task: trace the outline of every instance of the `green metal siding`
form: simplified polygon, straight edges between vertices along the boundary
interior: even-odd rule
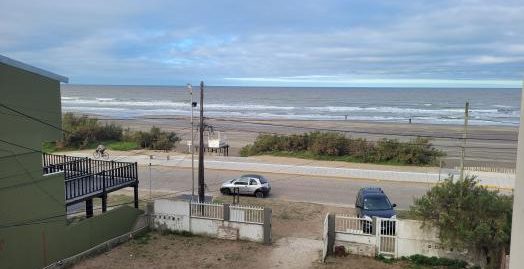
[[[65,215],[64,179],[62,174],[42,175],[42,158],[39,152],[14,156],[10,155],[30,152],[30,150],[0,142],[0,268],[39,268],[56,261],[76,254],[112,238],[130,231],[139,213],[136,209],[129,207],[122,207],[92,218],[73,224],[67,224]],[[8,106],[58,127],[61,125],[60,84],[54,80],[4,64],[0,64],[0,103]],[[58,140],[62,133],[57,129],[27,118],[0,107],[0,139],[30,148],[40,150],[44,141]]]

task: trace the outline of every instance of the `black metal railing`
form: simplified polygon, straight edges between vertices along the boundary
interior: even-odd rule
[[[43,170],[44,174],[48,174],[58,172],[64,172],[65,186],[65,194],[66,204],[72,204],[94,197],[102,196],[104,197],[110,192],[130,186],[137,187],[138,183],[138,170],[137,163],[111,161],[95,160],[85,157],[77,157],[62,155],[44,154],[43,155]]]

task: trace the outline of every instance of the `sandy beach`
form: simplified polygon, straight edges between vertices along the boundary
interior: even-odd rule
[[[459,159],[462,143],[463,126],[455,125],[442,125],[374,122],[361,121],[305,120],[266,120],[230,118],[206,118],[205,123],[214,129],[215,133],[220,132],[222,137],[226,137],[230,146],[230,156],[239,156],[239,151],[241,147],[253,142],[257,135],[262,133],[279,134],[291,134],[322,130],[341,131],[352,137],[361,137],[370,140],[375,140],[383,138],[393,138],[405,141],[419,136],[431,138],[432,143],[438,148],[446,152],[447,156],[443,158],[443,167],[453,168],[459,165]],[[509,126],[469,126],[466,145],[466,166],[483,166],[511,168],[515,168],[518,128]],[[173,131],[180,135],[183,139],[177,147],[177,151],[182,152],[187,151],[186,141],[191,139],[191,126],[189,117],[152,116],[110,121],[134,130],[143,130],[148,129],[153,125],[168,130]],[[194,125],[198,124],[196,117]]]

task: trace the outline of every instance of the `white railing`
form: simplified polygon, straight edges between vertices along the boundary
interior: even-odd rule
[[[372,234],[372,222],[370,219],[360,218],[354,216],[344,215],[335,215],[335,231],[337,232],[355,234],[363,234],[368,235]]]
[[[230,211],[230,221],[237,222],[251,223],[264,224],[264,209],[261,207],[248,206],[238,205],[232,205],[229,207]]]
[[[205,203],[193,202],[190,207],[191,213],[191,217],[203,218],[214,219],[218,219],[223,220],[223,214],[224,210],[222,204],[209,203]]]

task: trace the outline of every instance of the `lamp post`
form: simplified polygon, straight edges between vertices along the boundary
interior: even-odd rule
[[[192,192],[191,201],[193,201],[195,194],[195,187],[194,168],[194,134],[193,125],[194,127],[193,120],[193,108],[195,107],[195,103],[193,101],[193,94],[192,85],[187,83],[187,87],[189,91],[191,98],[191,124],[191,144],[192,164],[192,188]]]

